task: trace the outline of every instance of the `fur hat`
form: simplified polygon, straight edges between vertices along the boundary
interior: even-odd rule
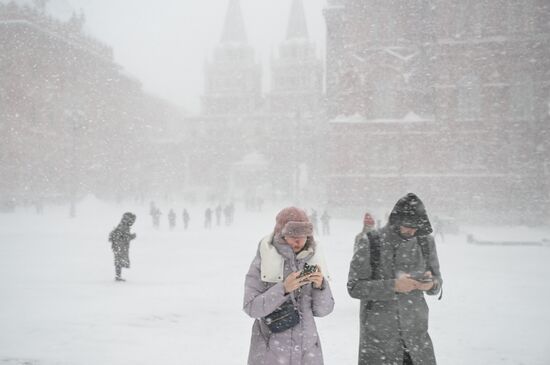
[[[287,207],[279,212],[276,217],[276,224],[273,232],[277,235],[286,236],[313,236],[313,228],[305,211],[296,207]]]
[[[290,221],[285,224],[280,235],[284,236],[297,237],[307,237],[313,235],[313,227],[311,223],[307,222],[300,222]]]

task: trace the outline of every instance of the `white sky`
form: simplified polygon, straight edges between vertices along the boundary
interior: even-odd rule
[[[214,47],[219,41],[229,0],[53,0],[48,6],[54,8],[57,2],[60,13],[70,7],[77,10],[82,9],[86,16],[86,30],[96,38],[113,47],[116,62],[123,66],[125,70],[142,81],[145,90],[176,103],[192,113],[200,112],[200,97],[203,91],[203,65],[205,58],[210,56]],[[264,64],[264,84],[270,54],[284,38],[291,4],[291,0],[240,0],[249,42],[257,49],[257,59],[262,59]],[[322,13],[325,0],[303,0],[307,19],[310,36],[315,42],[320,53],[324,48],[324,19]]]

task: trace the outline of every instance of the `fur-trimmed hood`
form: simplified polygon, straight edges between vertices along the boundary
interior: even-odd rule
[[[284,258],[289,254],[286,252],[280,252],[274,239],[274,234],[270,234],[262,239],[259,246],[261,261],[261,280],[265,282],[271,282],[273,283],[282,282],[284,277]],[[318,265],[325,278],[330,281],[330,277],[323,253],[318,242],[314,242],[296,255],[296,259],[305,259],[309,265]]]

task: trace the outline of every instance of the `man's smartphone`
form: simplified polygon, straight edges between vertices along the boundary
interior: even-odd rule
[[[410,278],[419,282],[424,283],[429,283],[433,281],[433,278],[428,276],[423,272],[414,272],[410,274]]]

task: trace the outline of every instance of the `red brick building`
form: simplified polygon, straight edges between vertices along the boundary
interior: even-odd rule
[[[0,200],[59,200],[75,199],[88,193],[110,197],[133,197],[156,184],[146,172],[150,170],[150,161],[156,148],[154,140],[161,138],[162,123],[175,115],[168,106],[142,92],[140,82],[127,74],[113,60],[112,49],[86,35],[82,31],[83,16],[75,16],[65,22],[49,17],[43,9],[27,6],[21,6],[11,3],[0,5],[0,165]]]
[[[396,199],[409,191],[417,192],[434,213],[451,215],[467,221],[540,222],[550,218],[549,160],[550,40],[550,5],[543,0],[517,1],[495,0],[481,2],[425,1],[395,1],[331,0],[325,11],[327,26],[327,95],[331,145],[327,181],[327,193],[333,207],[369,209],[382,213],[389,210]]]

